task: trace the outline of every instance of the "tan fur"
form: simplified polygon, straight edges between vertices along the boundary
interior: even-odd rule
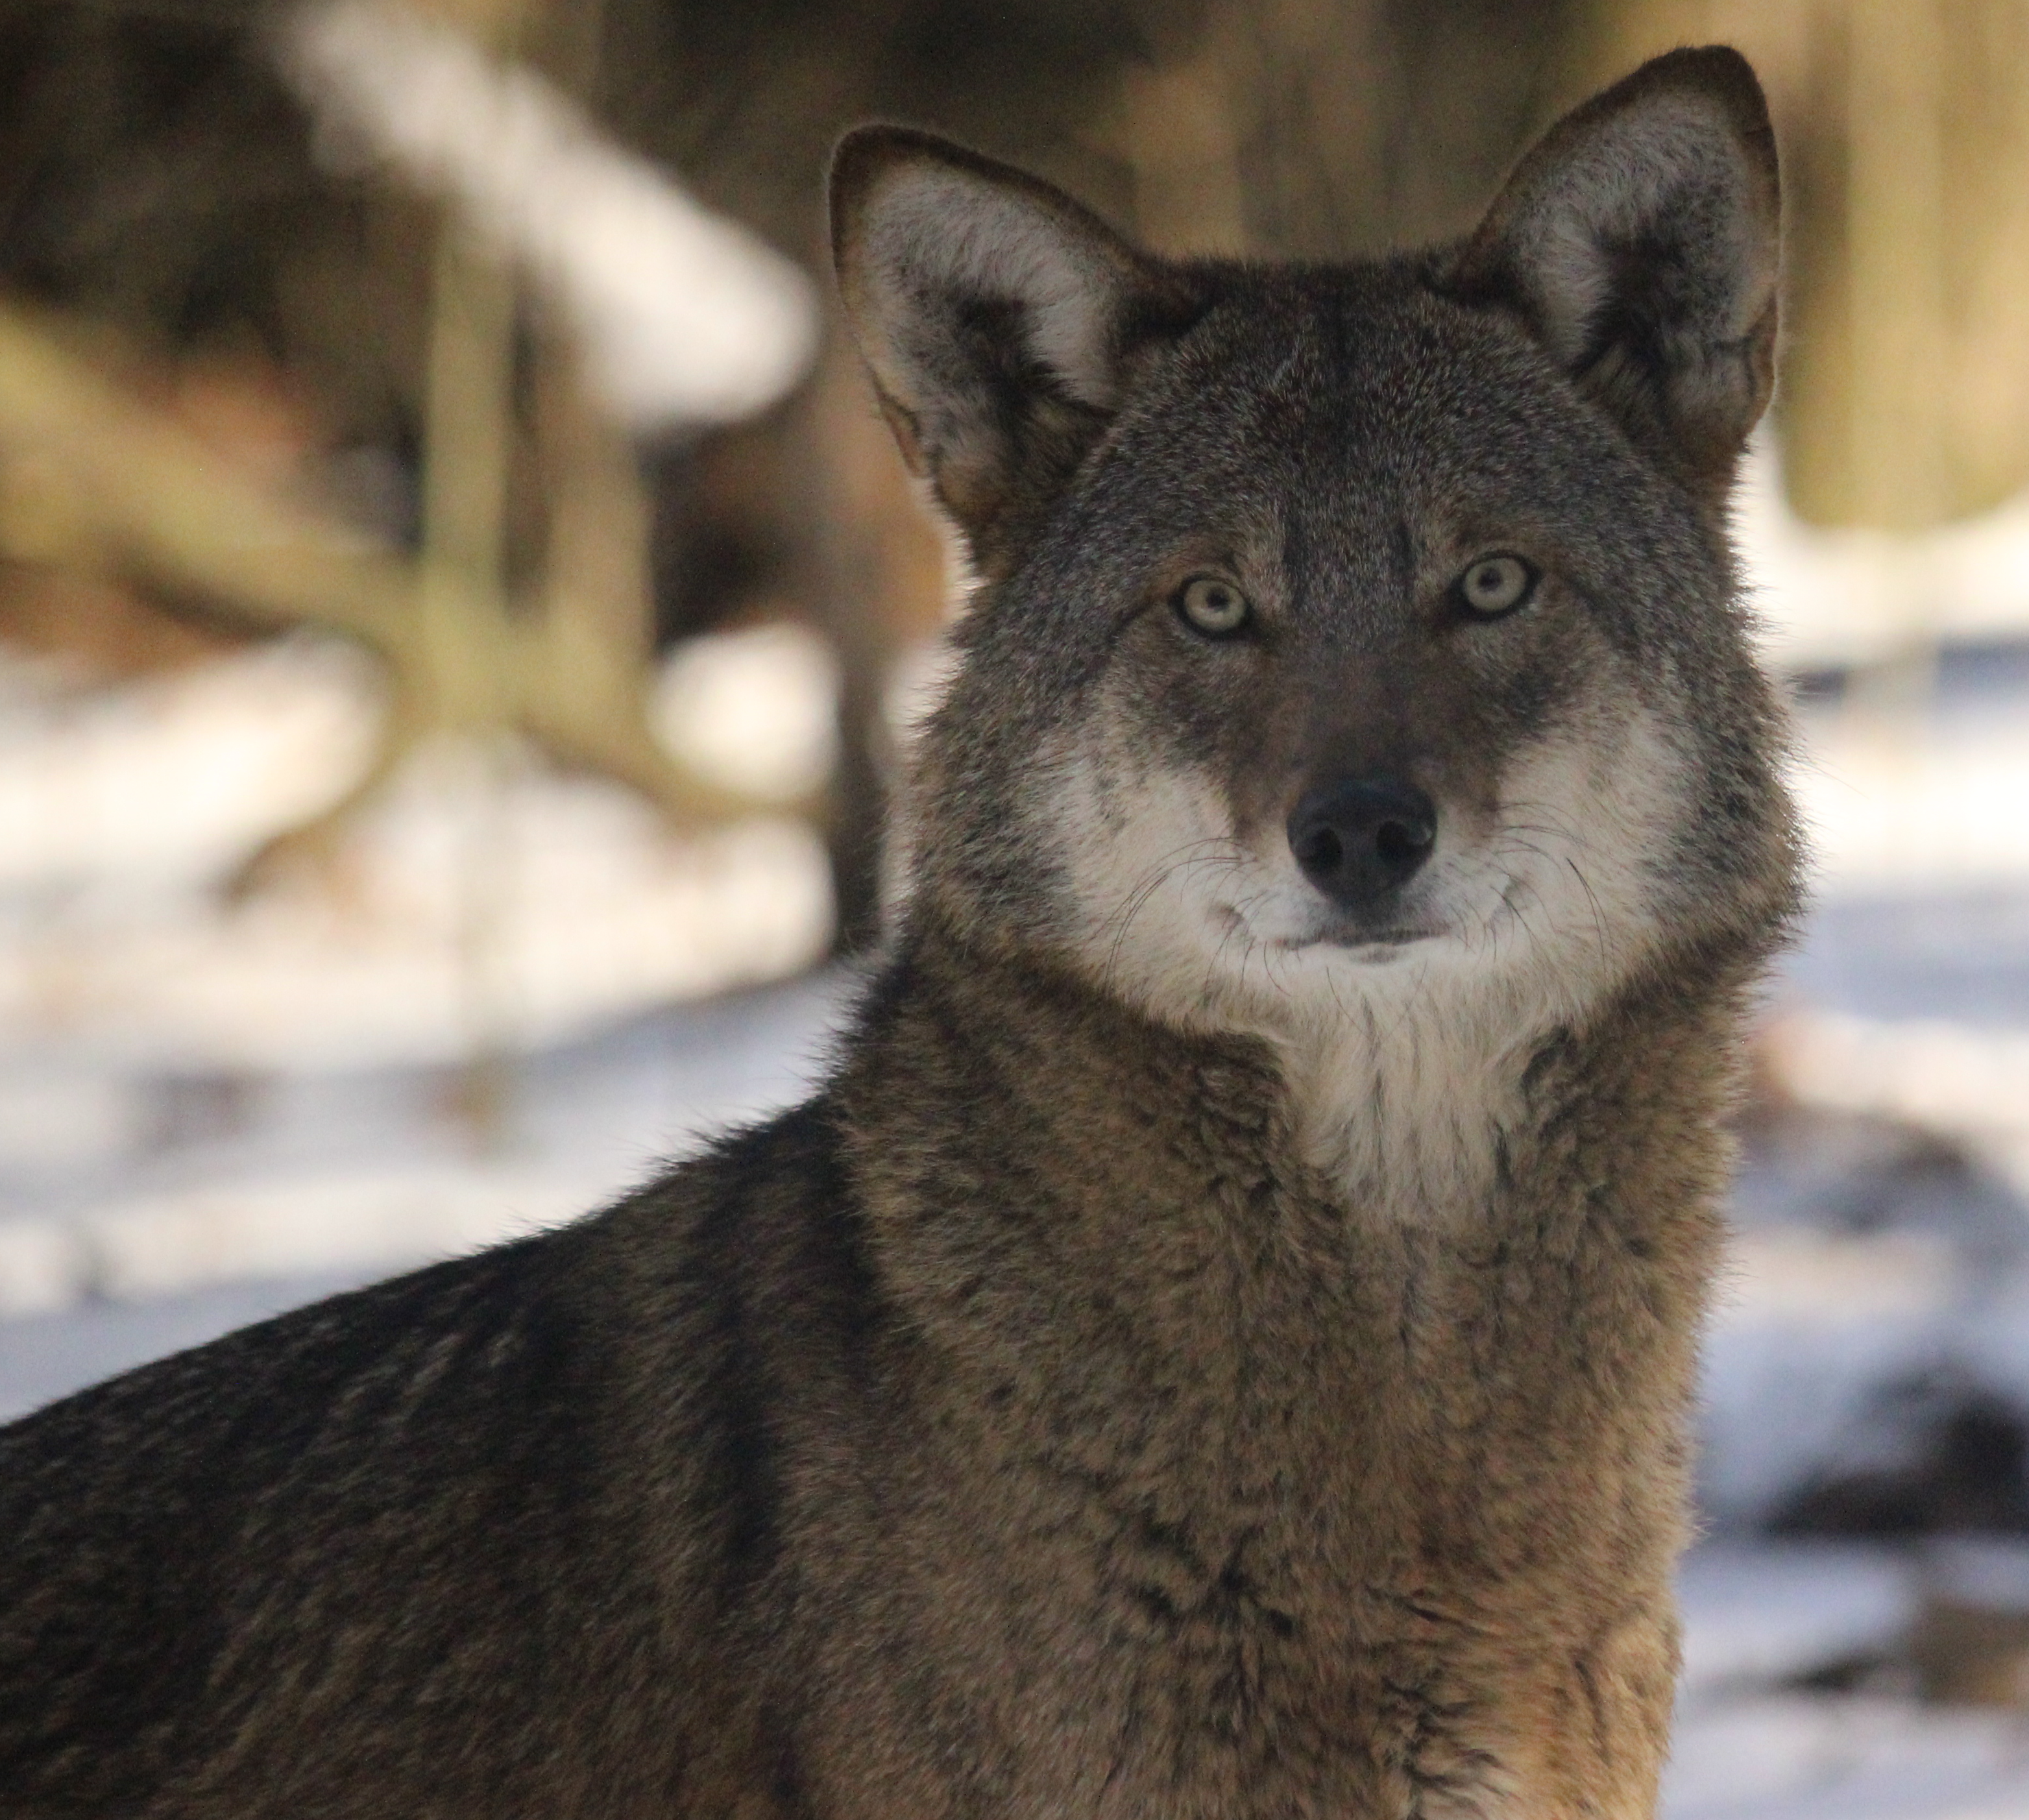
[[[1545,1063],[1531,1092],[1558,1099],[1586,1077],[1568,1126],[1523,1140],[1510,1165],[1529,1193],[1498,1197],[1473,1232],[1346,1218],[1301,1161],[1274,1072],[1219,1044],[1178,1048],[1039,980],[1012,1000],[1002,977],[949,983],[943,1029],[995,1029],[984,1054],[921,1025],[896,1032],[917,1060],[900,1106],[884,1073],[859,1140],[888,1246],[922,1292],[912,1305],[940,1383],[896,1509],[920,1508],[936,1659],[988,1701],[989,1731],[1034,1737],[1007,1811],[1026,1813],[1584,1816],[1649,1812],[1675,1661],[1667,1574],[1684,1533],[1682,1408],[1693,1370],[1694,1321],[1719,1237],[1709,1212],[1678,1220],[1640,1270],[1623,1260],[1667,1207],[1687,1214],[1716,1188],[1723,1149],[1701,1138],[1727,1088],[1710,1066],[1719,1036],[1653,1005],[1628,1005],[1585,1048]],[[902,1106],[931,1105],[985,1071],[1002,1129],[1017,1132],[1060,1221],[1046,1245],[984,1284],[983,1235],[943,1229],[932,1213],[991,1140],[925,1129]],[[1189,1136],[1152,1152],[1133,1108],[1195,1105]],[[855,1707],[846,1733],[892,1742],[911,1728],[877,1707]],[[1348,1729],[1363,1742],[1318,1788],[1318,1762]],[[1187,1800],[1167,1779],[1177,1753],[1196,1753]]]

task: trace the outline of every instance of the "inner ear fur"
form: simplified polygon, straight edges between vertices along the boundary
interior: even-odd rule
[[[1028,530],[1059,494],[1111,417],[1141,352],[1187,325],[1196,309],[1182,275],[1133,248],[1089,211],[1048,183],[925,132],[876,125],[848,134],[834,155],[830,191],[833,257],[845,314],[903,454],[964,534],[977,567],[989,576],[1005,570]]]
[[[1727,46],[1676,50],[1653,60],[1567,116],[1526,154],[1450,270],[1448,287],[1465,299],[1513,310],[1552,358],[1654,458],[1698,491],[1722,493],[1772,389],[1779,258],[1779,183],[1775,143],[1761,89],[1745,58]]]

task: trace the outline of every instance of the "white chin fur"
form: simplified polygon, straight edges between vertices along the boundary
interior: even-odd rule
[[[1514,1114],[1520,1074],[1538,1042],[1626,980],[1649,947],[1656,924],[1653,880],[1671,840],[1681,767],[1658,725],[1640,714],[1610,731],[1592,727],[1543,740],[1512,770],[1493,831],[1467,843],[1444,839],[1411,891],[1412,921],[1440,932],[1398,947],[1352,948],[1315,940],[1330,917],[1279,836],[1250,845],[1235,840],[1222,794],[1200,777],[1110,753],[1066,753],[1053,765],[1039,825],[1065,862],[1077,956],[1104,988],[1159,1020],[1186,1029],[1262,1036],[1282,1054],[1296,1132],[1307,1159],[1353,1203],[1426,1220],[1481,1203],[1491,1185],[1498,1133]]]

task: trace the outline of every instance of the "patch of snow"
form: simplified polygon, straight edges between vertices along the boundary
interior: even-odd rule
[[[2029,1734],[2021,1718],[2001,1713],[1925,1708],[1891,1698],[1794,1694],[1695,1707],[1680,1716],[1660,1812],[1664,1820],[2029,1820]]]
[[[1766,429],[1753,440],[1734,505],[1736,531],[1764,625],[1765,647],[1774,662],[1793,669],[1862,664],[1896,658],[1930,641],[2020,637],[2029,632],[2029,495],[2017,496],[1990,511],[1914,536],[1870,529],[1818,529],[1797,519],[1785,498],[1774,436]]]
[[[39,1314],[70,1307],[87,1292],[91,1274],[89,1257],[73,1232],[63,1225],[50,1221],[12,1221],[0,1222],[0,1318]]]
[[[655,736],[675,758],[707,780],[764,799],[788,803],[813,796],[822,789],[837,762],[836,716],[841,679],[836,659],[826,643],[805,628],[785,623],[695,637],[679,645],[662,665],[652,697],[651,712]]]
[[[0,706],[0,894],[13,897],[84,888],[115,877],[186,886],[217,877],[265,837],[333,803],[367,765],[384,709],[376,665],[362,651],[336,639],[291,636],[194,665],[87,694],[50,691],[21,695]]]
[[[96,1300],[52,1313],[0,1321],[0,1422],[9,1421],[93,1383],[163,1356],[208,1342],[232,1330],[360,1284],[359,1277],[343,1273],[328,1277],[295,1277],[215,1285],[191,1293],[135,1305]]]
[[[333,1272],[381,1274],[483,1247],[568,1219],[599,1204],[600,1184],[517,1166],[443,1164],[344,1175],[320,1173],[292,1179],[198,1187],[102,1209],[65,1226],[85,1256],[88,1280],[95,1292],[121,1300],[147,1300],[211,1282]]]
[[[25,1063],[0,1071],[0,1174],[34,1173],[40,1176],[130,1154],[143,1140],[150,1120],[145,1096],[131,1081],[95,1070],[30,1066]]]
[[[299,10],[281,35],[282,63],[318,116],[324,152],[340,164],[383,160],[460,202],[505,254],[525,261],[562,300],[581,332],[594,384],[610,407],[636,428],[738,421],[773,404],[802,376],[816,347],[818,312],[814,286],[799,269],[741,227],[703,208],[662,171],[605,138],[581,109],[530,69],[488,57],[470,38],[407,9],[369,0],[339,0]]]
[[[1907,1555],[1888,1548],[1814,1543],[1708,1544],[1687,1555],[1678,1573],[1678,1595],[1685,1632],[1679,1700],[1688,1706],[1751,1688],[1763,1688],[1870,1655],[1885,1655],[1899,1644],[1916,1615],[1916,1588]]]
[[[1798,1488],[1853,1457],[1856,1437],[1867,1433],[1883,1391],[1940,1371],[1951,1355],[1942,1318],[1914,1315],[1887,1321],[1735,1323],[1714,1332],[1705,1349],[1698,1486],[1701,1508],[1721,1529],[1740,1531],[1764,1520]]]
[[[816,830],[797,818],[762,817],[680,839],[633,793],[599,778],[558,773],[519,748],[498,754],[447,742],[424,750],[347,826],[328,873],[270,876],[241,902],[223,901],[219,885],[264,840],[337,799],[368,762],[382,712],[375,669],[362,654],[334,641],[291,638],[89,697],[28,688],[0,706],[0,1170],[42,1131],[45,1152],[76,1118],[12,1118],[9,1085],[69,1056],[73,1076],[104,1060],[131,1069],[242,1071],[408,1063],[552,1045],[650,1005],[790,975],[820,958],[831,935],[829,862]],[[831,762],[836,676],[825,647],[792,628],[697,640],[672,661],[663,695],[665,728],[686,758],[733,787],[801,799],[820,788]]]
[[[1777,1323],[1793,1326],[1838,1326],[1855,1323],[1930,1322],[1953,1305],[1960,1292],[1959,1264],[1951,1246],[1936,1234],[1897,1230],[1853,1236],[1790,1226],[1742,1232],[1734,1240],[1715,1308],[1715,1329],[1723,1331]]]
[[[276,891],[234,906],[191,903],[149,915],[1,929],[0,1053],[119,1058],[125,1066],[250,1072],[455,1060],[478,1049],[535,1049],[561,1042],[646,1006],[789,975],[821,958],[832,927],[829,861],[816,832],[799,821],[755,820],[679,842],[616,787],[534,774],[506,803],[499,872],[476,935],[468,920],[469,877],[456,862],[462,831],[414,806],[361,844],[359,901],[341,906],[320,892]]]
[[[2029,736],[2018,726],[1994,728],[1962,741],[1886,739],[1865,727],[1819,717],[1790,777],[1809,834],[1821,888],[1841,891],[1935,891],[2029,879]]]
[[[1945,883],[1928,890],[1913,876],[1877,891],[1819,892],[1799,947],[1782,964],[1782,991],[1789,1001],[1816,1010],[1891,1021],[1942,1021],[1977,1029],[2029,1029],[2029,889],[2001,880],[1964,890]]]

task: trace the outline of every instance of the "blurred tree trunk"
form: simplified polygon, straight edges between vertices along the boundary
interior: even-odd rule
[[[1465,231],[1542,118],[1562,65],[1577,0],[1211,0],[1193,30],[1157,38],[1153,69],[1129,72],[1124,87],[1121,133],[1141,230],[1164,249],[1325,258],[1370,254]]]
[[[2028,0],[1601,0],[1568,87],[1573,93],[1674,43],[1731,41],[1754,60],[1769,90],[1783,150],[1788,217],[1786,337],[1777,416],[1791,502],[1811,521],[1916,531],[1993,506],[2029,484],[2029,80]]]

